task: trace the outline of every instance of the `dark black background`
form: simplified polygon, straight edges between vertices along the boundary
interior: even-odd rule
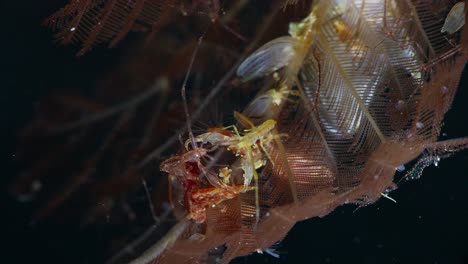
[[[277,247],[281,257],[276,259],[266,254],[237,259],[234,263],[468,263],[468,153],[464,151],[449,159],[441,161],[438,167],[430,166],[419,180],[402,184],[391,196],[397,200],[397,204],[383,198],[375,204],[357,210],[352,206],[342,206],[326,217],[313,219],[298,224]],[[42,1],[11,1],[0,3],[1,17],[1,75],[0,118],[4,141],[1,150],[6,169],[1,173],[0,182],[2,187],[17,175],[20,170],[16,165],[14,153],[16,134],[33,116],[35,102],[48,93],[63,86],[72,80],[79,83],[83,79],[92,80],[114,63],[119,63],[119,50],[98,49],[79,59],[74,56],[75,50],[56,46],[52,40],[51,33],[40,25],[42,19],[62,5],[63,1],[54,0],[46,3]],[[42,229],[27,224],[27,206],[15,202],[12,197],[2,191],[0,202],[3,244],[0,256],[2,263],[51,263],[76,262],[77,256],[96,254],[86,248],[87,241],[71,233],[67,236],[67,230],[59,226]],[[446,117],[443,132],[447,134],[446,139],[468,135],[468,76],[465,69],[464,77],[452,108]],[[74,246],[70,248],[51,247],[48,241],[56,237],[65,237],[64,244]]]

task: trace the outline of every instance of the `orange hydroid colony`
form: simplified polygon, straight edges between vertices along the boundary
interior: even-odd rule
[[[398,167],[416,159],[421,159],[405,177],[418,177],[424,167],[468,146],[468,138],[437,142],[442,120],[452,101],[466,60],[466,54],[460,53],[461,47],[466,47],[466,31],[461,43],[459,33],[465,15],[457,9],[449,13],[444,24],[434,19],[430,1],[314,1],[309,15],[301,21],[289,23],[289,36],[279,37],[267,43],[251,54],[236,70],[240,80],[248,81],[263,77],[272,79],[241,114],[236,114],[237,124],[226,127],[228,135],[210,131],[194,138],[201,146],[186,146],[186,155],[201,147],[206,155],[218,158],[208,166],[186,162],[179,163],[180,169],[197,180],[189,186],[186,181],[171,181],[183,186],[184,200],[192,205],[184,207],[190,222],[173,227],[177,232],[168,234],[164,250],[157,244],[132,263],[199,263],[215,261],[225,263],[236,257],[267,249],[285,236],[296,222],[318,216],[324,216],[341,204],[354,203],[362,206],[374,202],[396,188],[393,177]],[[205,195],[201,202],[198,197],[200,193],[213,188],[225,195],[223,200],[214,195]],[[196,217],[200,208],[193,210],[193,205],[203,206],[202,217]],[[229,165],[221,168],[214,165],[218,162]],[[235,158],[223,157],[235,153]],[[172,178],[175,173],[166,170]]]
[[[113,46],[122,41],[130,31],[146,31],[164,40],[154,45],[134,45],[131,49],[137,53],[128,59],[112,80],[101,86],[111,91],[107,102],[114,102],[121,98],[130,98],[110,109],[75,97],[63,113],[54,112],[51,118],[38,118],[25,133],[36,136],[38,130],[48,136],[65,136],[63,145],[56,144],[56,153],[77,151],[87,157],[79,166],[83,169],[71,177],[58,194],[47,196],[45,204],[34,213],[34,222],[67,212],[64,208],[83,197],[91,201],[80,215],[80,225],[85,226],[110,213],[121,203],[129,219],[137,218],[124,197],[135,191],[142,182],[154,225],[141,235],[117,236],[107,255],[109,263],[228,263],[235,258],[257,252],[271,252],[270,247],[283,239],[298,221],[325,216],[342,204],[354,204],[361,207],[375,202],[397,188],[399,181],[393,177],[406,164],[412,164],[402,179],[419,178],[424,168],[468,147],[468,137],[439,141],[444,116],[451,106],[468,56],[468,31],[465,25],[467,1],[397,0],[343,0],[275,1],[267,15],[258,19],[256,27],[243,28],[237,17],[248,11],[250,2],[229,3],[225,10],[218,1],[148,0],[73,0],[46,20],[46,24],[58,32],[55,37],[61,44],[74,43],[80,46],[79,56],[100,44]],[[61,160],[52,153],[37,162],[25,176],[11,185],[10,191],[25,201],[35,196],[21,188],[51,169],[51,160]],[[223,104],[224,117],[232,121],[199,130],[194,129],[207,107],[217,100]],[[175,19],[178,11],[186,16],[199,15],[209,19],[209,26],[193,23],[198,41]],[[208,91],[199,88],[207,83],[203,76],[224,76]],[[165,26],[181,30],[176,37],[164,32]],[[137,82],[127,81],[123,68],[137,77]],[[179,86],[171,82],[184,76],[180,103]],[[277,32],[270,33],[268,28],[276,17]],[[229,104],[244,96],[243,107]],[[256,36],[251,43],[241,32]],[[235,49],[240,43],[247,43],[244,50]],[[217,65],[206,71],[202,64]],[[107,122],[116,117],[109,129]],[[123,224],[130,228],[132,219]],[[80,108],[89,114],[85,119]],[[141,92],[139,87],[150,87]],[[232,58],[241,58],[234,64]]]

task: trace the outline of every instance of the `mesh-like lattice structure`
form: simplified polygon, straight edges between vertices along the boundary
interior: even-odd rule
[[[207,208],[207,220],[203,223],[189,222],[188,226],[201,226],[203,231],[192,232],[187,230],[153,262],[158,263],[179,263],[228,262],[234,258],[267,248],[284,237],[297,221],[325,215],[341,204],[350,203],[365,205],[376,201],[387,191],[395,188],[393,177],[398,166],[417,158],[423,153],[437,155],[458,150],[467,146],[467,139],[436,143],[444,115],[451,105],[466,58],[458,52],[464,49],[463,39],[467,31],[448,36],[440,32],[449,8],[450,1],[444,2],[447,6],[429,1],[380,0],[370,1],[314,1],[311,13],[304,21],[290,27],[292,36],[266,45],[253,54],[239,70],[242,79],[247,80],[274,72],[278,73],[274,79],[282,89],[283,97],[280,104],[274,104],[266,95],[266,87],[243,113],[258,125],[269,119],[276,119],[279,139],[274,142],[269,150],[272,161],[262,168],[259,177],[260,218],[256,218],[256,197],[253,191],[245,192],[214,207]],[[291,49],[292,53],[280,58],[282,52]],[[280,65],[275,68],[272,61]],[[194,234],[202,235],[194,239]]]

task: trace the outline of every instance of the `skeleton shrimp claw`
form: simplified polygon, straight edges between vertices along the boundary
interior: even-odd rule
[[[207,133],[202,134],[195,137],[194,140],[197,143],[201,143],[201,146],[205,146],[205,145],[209,144],[212,146],[208,151],[208,152],[212,152],[213,151],[219,147],[222,146],[227,147],[230,143],[230,139],[233,134],[230,131],[223,128],[210,128]],[[192,140],[188,139],[185,143],[185,148],[188,149],[190,144],[193,144]]]
[[[207,155],[207,150],[203,148],[194,148],[181,155],[175,156],[168,159],[161,163],[160,170],[168,173],[171,180],[176,180],[183,186],[183,197],[181,202],[187,211],[187,218],[192,219],[199,223],[203,223],[206,218],[206,208],[209,206],[214,206],[226,200],[234,198],[237,195],[244,189],[244,186],[228,186],[231,170],[227,167],[221,169],[218,175],[210,169],[205,168],[201,161],[202,158]],[[206,176],[203,179],[202,175]],[[170,193],[172,192],[170,188]]]
[[[160,170],[166,172],[171,176],[173,176],[180,180],[184,180],[187,178],[193,179],[197,179],[198,175],[194,172],[187,171],[187,164],[196,164],[198,168],[202,167],[201,161],[200,163],[201,158],[207,155],[207,150],[203,148],[195,148],[181,155],[175,156],[168,159],[162,162],[160,166]]]
[[[238,122],[247,128],[241,131],[234,125],[222,128],[212,128],[206,133],[191,138],[185,142],[186,153],[169,159],[161,164],[161,170],[168,172],[171,177],[176,177],[184,187],[184,205],[188,213],[188,217],[198,222],[206,221],[206,207],[216,205],[227,199],[231,199],[240,193],[249,191],[253,189],[250,185],[253,179],[255,182],[256,216],[259,220],[259,191],[257,170],[265,165],[268,160],[273,161],[269,153],[269,148],[273,140],[280,137],[273,133],[277,122],[271,118],[256,127],[247,117],[235,111],[234,115]],[[221,168],[217,173],[210,169],[205,168],[201,161],[202,158],[208,157],[208,153],[220,147],[225,148],[240,158],[240,165],[243,172],[243,185],[229,185],[232,170],[228,167]],[[282,101],[282,95],[280,90],[276,95]],[[206,181],[200,176],[201,172],[205,176]],[[210,148],[206,149],[209,144]]]
[[[242,136],[236,126],[231,126],[235,133],[235,135],[231,137],[231,141],[228,149],[241,159],[241,167],[244,172],[243,178],[244,192],[250,189],[249,187],[253,178],[255,182],[256,219],[259,220],[260,216],[259,191],[259,177],[256,170],[266,165],[266,160],[263,154],[273,163],[272,159],[268,152],[268,147],[271,145],[272,141],[279,136],[273,133],[277,122],[270,118],[258,126],[256,126],[245,116],[235,111],[234,116],[243,126],[250,128],[243,130],[243,134]]]

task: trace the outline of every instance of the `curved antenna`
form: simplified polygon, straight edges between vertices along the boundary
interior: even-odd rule
[[[192,145],[193,148],[197,148],[197,145],[192,132],[191,127],[190,116],[188,110],[188,106],[186,96],[186,85],[196,56],[206,31],[205,31],[201,37],[199,37],[196,47],[192,54],[188,69],[185,76],[184,81],[182,85],[181,92],[186,119],[186,123],[189,135]]]
[[[176,224],[172,227],[166,235],[155,244],[145,251],[137,258],[130,262],[130,264],[141,264],[148,263],[162,254],[166,248],[171,247],[183,232],[184,232],[191,222],[187,218],[183,218]],[[198,148],[194,137],[191,128],[190,114],[189,114],[187,101],[186,96],[186,85],[196,56],[198,52],[199,47],[207,30],[205,30],[201,37],[199,37],[197,44],[192,54],[190,61],[181,89],[181,94],[183,102],[184,110],[186,118],[186,123],[190,139],[191,139],[193,148]]]

